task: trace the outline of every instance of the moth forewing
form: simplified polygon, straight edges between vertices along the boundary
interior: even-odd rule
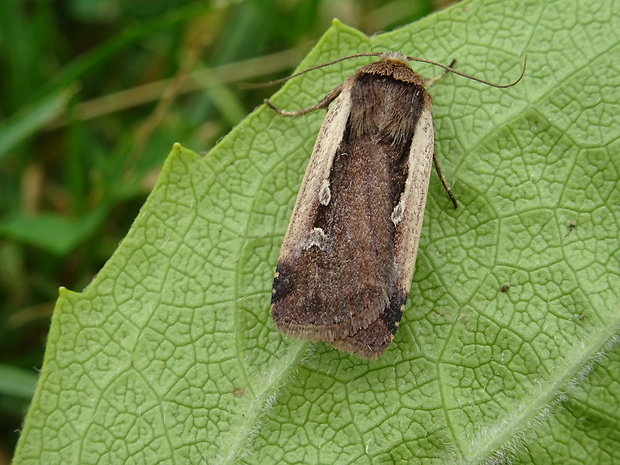
[[[403,191],[390,217],[395,227],[394,234],[394,258],[396,278],[390,297],[389,303],[379,317],[369,325],[351,337],[343,338],[329,342],[336,348],[353,353],[360,357],[375,358],[381,355],[389,346],[399,325],[411,285],[423,220],[434,150],[434,128],[432,116],[432,99],[421,86],[422,96],[422,106],[420,116],[416,123],[408,154],[408,174]],[[412,79],[406,71],[400,74],[401,79]]]
[[[336,150],[339,146],[347,123],[347,116],[350,112],[351,101],[348,93],[341,93],[328,111],[319,132],[293,210],[278,259],[272,294],[272,311],[276,324],[281,331],[287,334],[310,339],[316,331],[316,322],[312,318],[300,319],[293,316],[298,313],[297,308],[290,308],[288,302],[278,303],[288,295],[293,284],[286,264],[300,260],[303,252],[314,245],[320,248],[321,244],[314,243],[312,238],[318,235],[312,223],[320,206],[325,203],[325,190],[330,189],[329,178]]]

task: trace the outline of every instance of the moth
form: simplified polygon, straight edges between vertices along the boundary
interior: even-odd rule
[[[398,52],[353,54],[322,66],[358,56],[379,56],[379,60],[362,67],[315,105],[295,112],[281,110],[266,99],[266,104],[281,115],[299,116],[331,105],[319,132],[294,208],[277,263],[272,293],[271,312],[277,328],[286,335],[306,340],[324,341],[339,349],[363,358],[376,358],[387,350],[398,328],[410,289],[419,242],[432,164],[456,209],[457,203],[440,169],[434,150],[434,130],[432,114],[432,98],[425,88],[448,71],[497,87],[509,87],[520,81],[525,71],[510,85],[500,86],[460,73],[452,68],[432,61],[405,56]],[[408,64],[412,59],[442,66],[446,71],[435,79],[423,80]]]

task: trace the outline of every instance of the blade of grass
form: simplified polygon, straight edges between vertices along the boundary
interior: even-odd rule
[[[65,111],[67,104],[76,91],[76,86],[70,87],[54,92],[42,98],[28,109],[24,111],[8,120],[4,126],[0,128],[0,161],[16,146],[38,131],[49,123],[57,118]]]
[[[0,394],[14,397],[26,400],[30,400],[34,394],[36,383],[38,379],[38,375],[30,371],[8,365],[0,364]]]
[[[63,69],[51,79],[48,85],[44,87],[38,95],[46,93],[52,89],[65,86],[71,83],[80,76],[103,65],[105,61],[119,51],[127,47],[130,43],[135,42],[148,35],[158,30],[167,28],[176,23],[184,21],[214,8],[209,2],[197,2],[184,7],[177,8],[161,16],[156,17],[149,21],[142,22],[133,27],[129,28],[98,46],[87,53],[77,58]]]

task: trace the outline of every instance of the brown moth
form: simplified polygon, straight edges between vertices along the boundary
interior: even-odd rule
[[[296,202],[278,259],[273,287],[271,311],[276,325],[284,334],[302,339],[325,342],[363,358],[377,358],[388,348],[399,325],[411,285],[433,159],[440,178],[456,209],[456,201],[441,172],[434,151],[434,128],[431,110],[432,100],[425,87],[441,77],[426,81],[413,71],[408,64],[411,59],[436,64],[459,75],[463,74],[438,63],[404,56],[396,51],[382,54],[359,54],[354,56],[380,56],[379,61],[364,66],[314,106],[295,112],[282,111],[266,101],[272,109],[285,116],[298,116],[332,104],[320,130]]]

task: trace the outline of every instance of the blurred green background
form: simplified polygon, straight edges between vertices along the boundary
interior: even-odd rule
[[[442,7],[441,1],[423,0],[274,0],[231,1],[113,0],[4,0],[0,1],[0,263],[0,465],[9,462],[41,367],[48,328],[60,285],[78,291],[84,288],[116,249],[156,181],[159,170],[174,141],[197,152],[205,152],[276,89],[238,90],[239,82],[262,82],[287,75],[336,18],[370,35],[410,23]]]

